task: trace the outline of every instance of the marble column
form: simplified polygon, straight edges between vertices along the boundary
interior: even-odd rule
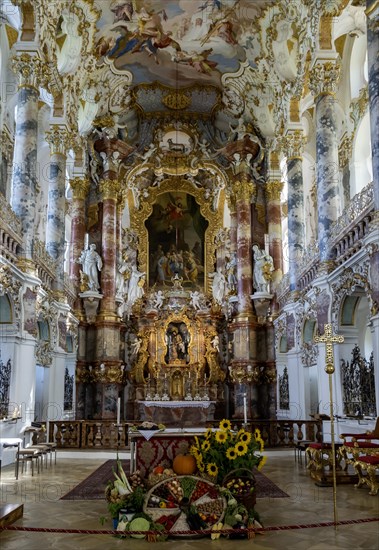
[[[249,175],[245,173],[241,173],[236,176],[233,186],[235,197],[236,212],[237,232],[237,275],[238,315],[252,315],[251,293],[252,295],[252,259],[251,236],[251,199],[255,190],[255,186],[252,181]]]
[[[338,59],[318,60],[310,72],[310,89],[315,97],[316,109],[316,174],[317,188],[319,257],[321,264],[327,267],[333,260],[330,242],[330,228],[332,224],[338,217],[338,211],[339,191],[338,186],[339,180],[338,135],[337,137],[338,121],[335,106],[335,96],[340,73],[340,63]]]
[[[24,260],[31,261],[33,257],[34,235],[36,212],[37,159],[38,115],[38,103],[39,93],[37,81],[41,63],[39,59],[26,53],[22,54],[12,59],[12,68],[20,76],[17,103],[17,108],[13,165],[11,206],[15,213],[21,221],[23,237],[22,253]]]
[[[298,290],[298,279],[299,281],[298,265],[299,261],[304,253],[305,247],[304,199],[303,184],[302,157],[304,142],[304,137],[302,131],[298,130],[294,130],[287,134],[284,139],[284,154],[287,160],[288,202],[288,237],[289,259],[289,276],[290,290],[294,291]]]
[[[46,250],[56,262],[57,267],[56,274],[56,278],[54,282],[55,290],[62,293],[64,290],[64,266],[65,244],[65,215],[66,211],[65,190],[66,154],[70,141],[67,129],[57,124],[53,124],[50,131],[46,133],[46,140],[50,145],[51,149],[50,170],[48,197],[47,224],[46,231]]]
[[[69,270],[70,278],[78,292],[80,287],[80,275],[81,265],[77,262],[85,245],[86,222],[85,219],[85,202],[89,191],[90,185],[89,179],[85,177],[76,177],[69,181],[72,191],[71,214],[71,232],[70,255],[70,263]],[[82,310],[80,297],[75,304],[76,315]]]
[[[279,179],[268,180],[265,187],[267,206],[268,229],[269,241],[269,254],[272,256],[275,270],[280,276],[283,272],[282,238],[281,199],[281,193],[283,189],[283,184]]]
[[[116,224],[117,226],[117,203],[119,187],[119,182],[114,179],[103,179],[100,183],[100,191],[103,196],[103,212],[102,235],[102,253],[103,267],[101,273],[101,290],[103,295],[103,299],[101,303],[101,312],[105,315],[115,316],[116,310],[116,304],[115,300],[116,290],[116,272],[117,248],[118,250]]]
[[[379,131],[379,59],[378,55],[379,47],[379,32],[378,28],[379,10],[379,5],[377,0],[367,0],[367,7],[366,11],[367,19],[367,44],[368,66],[368,80],[371,140],[373,176],[374,202],[375,210],[379,212],[379,143],[378,139]]]

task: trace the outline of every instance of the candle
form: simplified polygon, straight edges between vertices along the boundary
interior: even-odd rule
[[[244,424],[247,424],[247,405],[246,394],[244,394],[243,397],[243,401],[244,417]]]
[[[117,424],[120,424],[120,415],[121,401],[120,396],[117,401]]]

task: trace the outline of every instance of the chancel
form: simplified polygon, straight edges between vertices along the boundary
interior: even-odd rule
[[[1,139],[0,202],[0,442],[19,439],[32,464],[42,464],[41,449],[26,450],[34,444],[54,444],[61,453],[110,452],[130,453],[130,430],[146,421],[173,430],[191,430],[198,434],[228,419],[233,433],[260,433],[267,449],[316,449],[303,483],[330,485],[331,401],[337,450],[340,433],[359,434],[374,430],[379,404],[379,209],[378,0],[289,1],[275,0],[60,0],[3,0],[0,10]],[[373,450],[360,463],[370,467],[372,498],[376,492],[378,440],[372,439]],[[20,447],[2,452],[2,480],[19,463]],[[332,396],[325,371],[325,341],[334,366]],[[346,450],[350,471],[343,490],[353,490],[354,462]],[[360,489],[347,498],[350,507],[357,493],[365,495],[365,484],[360,479]],[[292,459],[289,470],[304,468]],[[26,464],[20,479],[31,474]]]

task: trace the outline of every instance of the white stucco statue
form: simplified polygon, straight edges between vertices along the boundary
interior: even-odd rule
[[[274,270],[273,261],[272,257],[263,249],[259,249],[258,245],[254,245],[253,248],[254,265],[253,276],[253,285],[256,292],[269,292],[269,283],[272,277],[272,271]]]
[[[154,295],[153,307],[157,309],[160,309],[163,305],[164,298],[164,294],[162,290],[158,290]]]
[[[222,305],[224,294],[225,294],[226,280],[221,267],[218,267],[216,272],[210,273],[209,276],[213,278],[212,287],[212,291],[213,297],[216,303]]]
[[[141,298],[144,294],[144,289],[143,287],[145,283],[145,272],[138,271],[137,267],[133,265],[130,277],[127,302],[130,306],[134,304],[137,299]]]
[[[77,263],[81,263],[83,267],[82,271],[88,278],[88,285],[90,290],[96,291],[100,288],[98,275],[98,271],[101,271],[102,267],[102,260],[100,255],[96,251],[96,245],[92,243],[87,250],[83,250],[79,259]]]

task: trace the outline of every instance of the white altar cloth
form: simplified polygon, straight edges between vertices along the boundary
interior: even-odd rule
[[[173,408],[208,408],[210,405],[215,403],[215,401],[155,401],[153,400],[149,401],[138,401],[148,407],[154,406],[152,407]]]

